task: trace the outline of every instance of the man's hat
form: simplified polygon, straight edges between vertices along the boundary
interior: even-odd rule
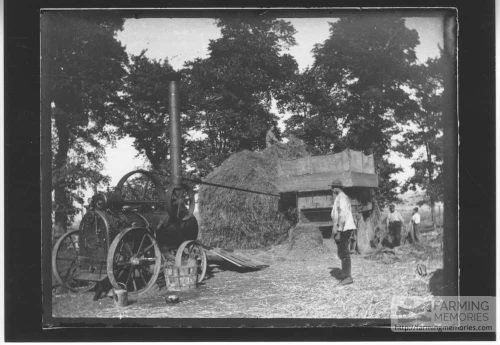
[[[343,183],[339,180],[333,180],[331,184],[330,185],[331,189],[336,188],[343,187],[342,184]]]

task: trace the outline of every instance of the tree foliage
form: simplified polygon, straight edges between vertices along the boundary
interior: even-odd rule
[[[388,154],[393,148],[412,158],[417,149],[426,151],[413,164],[415,173],[402,189],[424,188],[432,201],[441,199],[442,126],[441,93],[442,84],[441,59],[433,60],[422,66],[417,65],[415,49],[419,42],[417,31],[406,28],[404,19],[392,15],[374,16],[351,15],[330,24],[330,36],[313,50],[314,64],[300,74],[295,59],[285,51],[295,43],[295,30],[289,22],[266,16],[255,18],[247,16],[217,19],[217,25],[221,30],[221,37],[209,42],[208,56],[185,63],[181,88],[181,119],[183,142],[183,160],[201,176],[205,176],[231,154],[244,149],[257,150],[265,148],[265,133],[278,118],[270,111],[274,104],[281,110],[293,113],[286,123],[286,132],[305,140],[313,153],[322,154],[338,152],[350,148],[374,154],[380,179],[380,199],[382,203],[396,200],[397,183],[391,176],[400,169],[388,162]],[[169,123],[166,75],[174,70],[167,61],[149,60],[143,51],[129,63],[124,48],[115,38],[116,32],[122,28],[123,20],[109,17],[59,14],[53,13],[50,18],[47,35],[50,39],[50,54],[43,57],[48,70],[48,94],[52,105],[53,143],[53,181],[56,221],[65,226],[67,218],[75,214],[74,202],[82,202],[81,188],[107,183],[106,177],[101,174],[105,143],[112,141],[116,135],[133,137],[136,150],[147,157],[153,169],[164,173],[168,171]],[[394,146],[393,138],[402,123],[416,129],[403,133],[403,140]],[[200,133],[198,137],[189,136],[194,132]]]
[[[401,152],[408,158],[413,158],[412,168],[416,171],[408,180],[403,187],[404,191],[409,189],[415,190],[419,187],[425,191],[432,207],[436,201],[442,200],[443,196],[442,166],[443,160],[443,125],[442,121],[443,113],[443,71],[445,67],[442,58],[428,59],[427,64],[419,66],[413,84],[417,101],[419,106],[413,117],[408,122],[410,127],[403,134],[403,139],[399,141],[396,149]]]
[[[157,61],[148,59],[145,55],[146,50],[137,56],[132,56],[128,74],[125,79],[123,100],[125,105],[122,110],[122,117],[117,124],[121,135],[128,135],[134,139],[134,145],[138,152],[145,155],[155,170],[162,170],[163,166],[167,160],[168,150],[170,142],[169,134],[168,97],[168,84],[167,75],[174,70],[167,61]]]
[[[307,69],[302,73],[295,76],[292,83],[288,84],[286,89],[278,104],[281,109],[284,109],[293,115],[286,122],[286,132],[291,133],[305,141],[308,146],[310,152],[314,154],[324,154],[338,151],[342,141],[342,126],[340,122],[341,115],[337,106],[337,101],[331,96],[327,86],[320,82],[318,72],[311,69]]]
[[[293,37],[295,31],[289,22],[270,18],[231,17],[218,19],[217,24],[221,29],[222,38],[210,41],[208,58],[197,59],[186,64],[185,72],[189,107],[187,111],[194,124],[193,129],[202,132],[202,138],[189,141],[188,146],[199,173],[204,176],[232,153],[244,149],[253,150],[265,147],[265,134],[271,125],[276,123],[276,117],[270,111],[273,100],[281,98],[283,87],[291,80],[297,69],[297,64],[291,55],[283,53],[284,49],[296,43]]]
[[[314,63],[289,90],[289,106],[285,105],[293,114],[287,122],[287,131],[300,137],[323,154],[341,151],[346,147],[374,154],[381,182],[379,190],[381,203],[397,200],[395,188],[398,184],[390,177],[400,169],[386,160],[391,147],[391,138],[397,131],[397,123],[406,121],[415,110],[416,106],[406,89],[411,84],[416,64],[415,47],[419,44],[418,33],[407,28],[403,19],[392,15],[374,16],[353,15],[344,17],[330,24],[330,36],[324,43],[316,45],[313,51]]]
[[[55,223],[64,228],[76,212],[75,202],[82,202],[79,188],[85,188],[90,184],[107,183],[106,178],[99,172],[102,170],[103,142],[113,140],[113,132],[105,129],[106,124],[117,114],[116,105],[119,101],[117,93],[121,86],[121,79],[125,72],[124,66],[128,58],[123,47],[115,38],[115,33],[122,28],[123,20],[106,16],[80,14],[44,13],[47,30],[42,38],[48,41],[48,55],[42,57],[46,70],[48,103],[52,105],[53,141],[53,179]]]

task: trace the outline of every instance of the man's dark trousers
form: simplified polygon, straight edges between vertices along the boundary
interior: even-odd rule
[[[336,241],[337,246],[337,250],[338,256],[341,261],[342,267],[342,278],[346,278],[351,276],[351,263],[349,247],[349,241],[351,237],[353,230],[348,230],[340,232],[339,231],[340,237],[339,241]]]
[[[401,232],[402,224],[399,220],[394,222],[390,222],[389,225],[389,234],[391,235],[392,239],[392,243],[393,247],[400,246],[401,242]]]
[[[415,242],[419,242],[419,224],[417,224],[413,222],[412,221],[413,230],[414,240]]]

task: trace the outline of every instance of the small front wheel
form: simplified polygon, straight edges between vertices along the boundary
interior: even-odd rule
[[[162,256],[158,245],[154,237],[144,228],[129,228],[120,232],[112,242],[107,257],[107,269],[108,277],[112,286],[118,289],[125,286],[128,292],[132,294],[143,294],[153,287],[156,282],[160,272]]]
[[[205,251],[197,241],[184,241],[179,247],[177,251],[175,261],[175,265],[179,267],[181,266],[185,266],[192,262],[197,265],[198,277],[198,283],[202,282],[205,277],[207,269],[207,259]]]

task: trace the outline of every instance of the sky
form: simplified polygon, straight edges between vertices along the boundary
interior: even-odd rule
[[[170,64],[176,69],[182,68],[185,62],[198,58],[207,58],[209,41],[220,37],[220,30],[216,27],[214,19],[206,18],[143,18],[139,19],[126,19],[123,31],[118,33],[117,38],[126,48],[128,54],[137,55],[143,50],[147,49],[146,56],[158,60],[167,58]],[[313,63],[313,57],[311,51],[315,44],[323,42],[329,35],[329,23],[338,20],[333,18],[283,18],[290,21],[297,31],[295,36],[297,45],[290,48],[289,53],[294,56],[301,70]],[[126,138],[117,142],[115,146],[107,148],[104,172],[110,176],[113,186],[126,173],[136,168],[144,167],[146,161],[143,157],[138,157],[131,138]],[[424,63],[428,58],[438,56],[439,52],[438,45],[443,46],[442,27],[442,20],[438,17],[415,17],[406,19],[406,25],[410,28],[418,31],[420,38],[420,43],[416,48],[417,58]],[[398,155],[391,155],[390,160],[403,168],[404,172],[395,176],[398,180],[403,181],[411,174],[410,161]],[[276,113],[283,118],[288,115]]]
[[[119,32],[117,37],[126,47],[126,51],[130,54],[138,55],[142,50],[147,49],[146,57],[157,59],[168,58],[169,63],[176,69],[182,68],[184,63],[199,57],[203,58],[208,56],[208,44],[210,39],[216,39],[220,37],[220,30],[216,27],[214,19],[206,18],[143,18],[139,19],[127,19],[123,31]],[[295,36],[298,45],[291,47],[289,52],[294,56],[302,70],[313,62],[312,50],[315,44],[323,42],[329,35],[329,22],[335,22],[337,18],[284,18],[292,23],[297,32]],[[429,57],[439,55],[438,44],[442,44],[442,20],[438,17],[415,17],[406,19],[407,27],[418,30],[421,43],[415,50],[420,61],[424,61]]]

